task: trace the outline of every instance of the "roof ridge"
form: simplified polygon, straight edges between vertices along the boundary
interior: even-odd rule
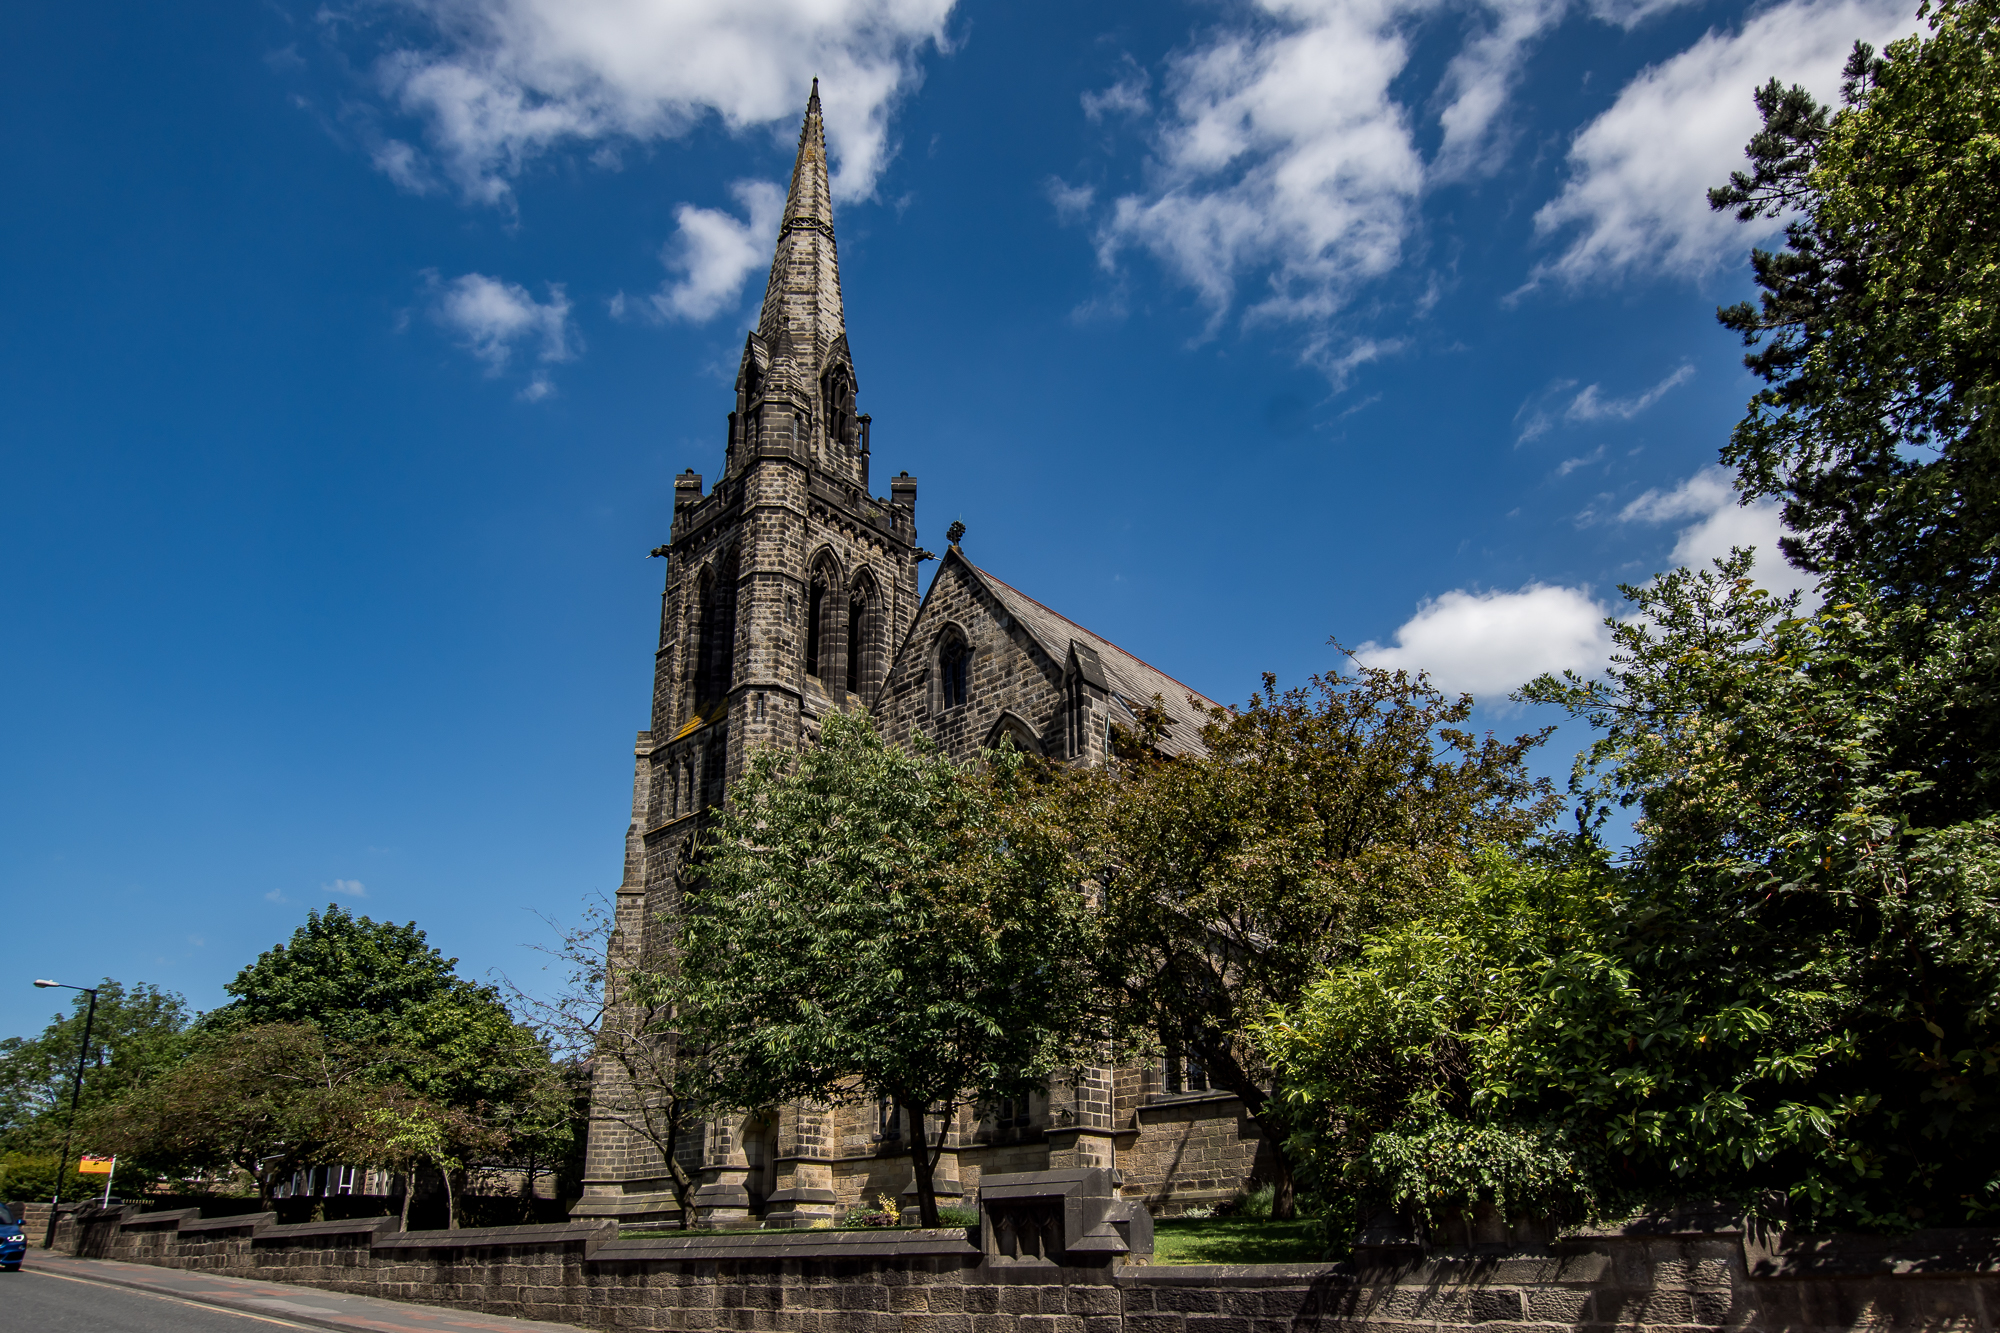
[[[1178,679],[1118,645],[1102,635],[1092,631],[973,563],[969,559],[964,562],[981,575],[1079,631],[1107,645],[1186,691],[1189,695],[1212,707],[1225,707],[1199,691],[1194,690]]]

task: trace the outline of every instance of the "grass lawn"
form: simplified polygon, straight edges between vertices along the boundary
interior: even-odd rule
[[[1326,1250],[1323,1227],[1317,1220],[1305,1219],[1288,1222],[1259,1221],[1224,1218],[1188,1219],[1156,1219],[1154,1264],[1221,1264],[1308,1263],[1323,1260]]]

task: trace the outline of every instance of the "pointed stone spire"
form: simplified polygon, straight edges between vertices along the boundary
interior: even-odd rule
[[[796,160],[757,331],[776,355],[789,350],[798,370],[809,371],[845,331],[822,115],[816,77],[802,124]]]

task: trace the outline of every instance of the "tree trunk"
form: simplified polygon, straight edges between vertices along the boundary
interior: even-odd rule
[[[929,1145],[926,1123],[928,1106],[915,1104],[898,1095],[894,1100],[908,1122],[906,1133],[917,1189],[921,1226],[935,1229],[940,1223],[934,1188],[934,1169],[948,1125],[941,1126],[937,1153]]]
[[[399,1229],[407,1233],[411,1203],[415,1185],[414,1166],[403,1173],[403,1187]]]
[[[443,1182],[447,1204],[447,1230],[455,1230],[459,1228],[458,1220],[456,1215],[455,1200],[451,1177],[452,1173],[448,1168],[440,1168],[440,1172]]]

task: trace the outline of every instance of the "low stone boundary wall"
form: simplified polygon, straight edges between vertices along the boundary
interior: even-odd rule
[[[58,1245],[80,1253],[605,1329],[695,1333],[1521,1333],[2000,1333],[2000,1231],[1935,1231],[1896,1238],[1770,1235],[1725,1218],[1662,1215],[1611,1228],[1567,1231],[1538,1244],[1498,1243],[1427,1253],[1410,1240],[1361,1247],[1355,1264],[1150,1266],[1150,1226],[1121,1215],[1105,1172],[1057,1172],[986,1180],[980,1226],[969,1230],[749,1232],[618,1239],[613,1222],[399,1233],[393,1218],[281,1226],[268,1214],[223,1218],[85,1210],[59,1224]]]

